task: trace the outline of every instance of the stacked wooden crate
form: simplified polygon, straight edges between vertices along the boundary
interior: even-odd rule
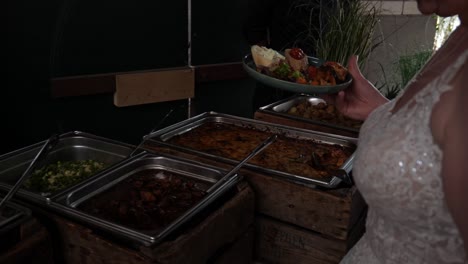
[[[256,259],[265,263],[322,263],[327,264],[338,263],[347,252],[363,234],[366,210],[366,206],[358,191],[354,187],[331,190],[316,189],[275,178],[255,176],[249,180],[256,192],[257,204],[256,232],[255,255]]]
[[[256,192],[258,204],[257,211],[262,214],[256,218],[256,246],[255,250],[256,258],[264,262],[273,263],[318,263],[322,264],[338,263],[349,250],[359,239],[365,231],[365,220],[368,207],[355,186],[332,190],[316,189],[277,179],[264,177],[258,179],[254,177],[250,182]],[[306,122],[268,113],[261,111],[257,111],[254,116],[255,119],[282,125],[351,137],[357,137],[358,133],[318,125],[311,122]]]
[[[6,234],[2,232],[1,236],[2,243],[9,246],[5,248],[2,247],[0,251],[0,263],[5,264],[31,263],[44,264],[49,264],[54,263],[52,240],[50,234],[45,226],[35,217],[28,217],[12,232]]]

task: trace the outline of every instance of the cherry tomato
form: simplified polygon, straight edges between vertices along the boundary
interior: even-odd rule
[[[307,70],[308,70],[308,76],[310,80],[311,78],[311,80],[316,78],[317,74],[317,67],[310,65],[312,66],[309,66]]]
[[[295,59],[298,60],[303,59],[305,56],[305,54],[302,49],[298,48],[292,48],[289,52],[290,56]]]

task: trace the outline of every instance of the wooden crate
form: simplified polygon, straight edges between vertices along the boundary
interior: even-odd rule
[[[246,232],[238,239],[234,243],[230,244],[223,248],[210,258],[206,263],[217,264],[245,264],[252,263],[253,261],[254,238],[255,234],[254,229],[254,225],[252,225],[247,232]]]
[[[236,255],[243,263],[248,263],[252,260],[253,250],[254,198],[254,193],[247,183],[241,182],[238,186],[238,193],[211,213],[197,225],[190,228],[173,240],[162,243],[153,248],[142,246],[138,248],[133,248],[122,245],[102,236],[85,226],[54,214],[46,216],[53,221],[58,231],[57,239],[61,242],[64,263],[96,263],[116,264],[133,263],[137,264],[160,263],[175,264],[184,263],[218,263],[232,263],[230,256]]]
[[[353,229],[348,238],[343,240],[331,237],[284,222],[279,221],[273,218],[259,215],[256,219],[255,260],[264,264],[268,263],[293,264],[335,264],[339,262],[353,245],[357,242],[364,232],[365,224],[365,211]]]
[[[339,239],[347,239],[351,230],[357,222],[362,212],[366,209],[366,205],[362,197],[355,187],[330,190],[316,189],[278,178],[254,173],[246,173],[246,179],[252,186],[255,192],[256,198],[257,212],[297,226],[318,232],[325,235]]]
[[[31,217],[19,226],[17,237],[18,241],[4,252],[0,252],[0,263],[5,264],[34,263],[43,264],[49,264],[54,263],[52,241],[49,233],[45,227],[34,217]],[[12,239],[3,237],[1,239]]]
[[[279,263],[284,264],[295,263],[330,264],[339,263],[342,258],[364,233],[367,210],[367,206],[363,198],[355,187],[340,189],[331,191],[312,189],[288,183],[280,182],[276,179],[263,177],[263,179],[254,179],[250,181],[255,191],[259,201],[264,202],[262,213],[273,217],[261,216],[256,219],[256,240],[255,253],[256,259],[262,263]],[[358,133],[323,126],[257,111],[253,118],[264,121],[304,129],[357,138]],[[271,197],[273,192],[276,197]]]
[[[254,115],[254,119],[255,119],[267,122],[279,124],[308,130],[317,131],[328,133],[345,136],[350,137],[357,138],[359,133],[335,128],[331,127],[328,127],[307,122],[300,121],[295,119],[283,117],[260,111],[256,111]]]

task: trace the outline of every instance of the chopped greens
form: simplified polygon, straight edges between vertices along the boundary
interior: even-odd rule
[[[32,190],[42,192],[50,192],[59,191],[66,188],[91,176],[105,167],[104,163],[93,160],[80,160],[76,161],[60,161],[48,165],[34,171],[30,177],[25,183],[26,188]]]
[[[274,70],[274,74],[275,74],[277,78],[282,79],[287,79],[288,76],[292,71],[291,67],[285,62],[281,62],[278,67]]]
[[[303,78],[304,76],[301,72],[296,70],[297,71],[293,71],[291,75],[292,78],[294,79]]]

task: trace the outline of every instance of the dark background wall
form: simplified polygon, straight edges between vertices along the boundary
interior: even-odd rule
[[[188,65],[188,17],[187,0],[157,1],[105,0],[100,1],[82,0],[49,1],[17,0],[7,0],[6,32],[7,47],[4,51],[7,63],[5,91],[1,110],[4,117],[0,154],[43,140],[51,134],[77,130],[83,131],[133,144],[137,144],[170,110],[175,109],[162,126],[166,126],[187,118],[187,100],[176,101],[121,108],[113,106],[112,94],[101,94],[57,99],[50,96],[50,79],[55,77],[184,66]],[[289,1],[244,0],[232,1],[192,1],[192,65],[198,65],[239,62],[243,55],[247,54],[252,44],[266,44],[277,49],[285,48],[293,33],[289,27],[296,22],[287,17]],[[253,117],[253,113],[259,106],[276,101],[289,95],[268,87],[261,87],[249,78],[196,84],[193,105],[195,115],[209,110],[246,117]],[[268,42],[267,33],[271,36]]]

